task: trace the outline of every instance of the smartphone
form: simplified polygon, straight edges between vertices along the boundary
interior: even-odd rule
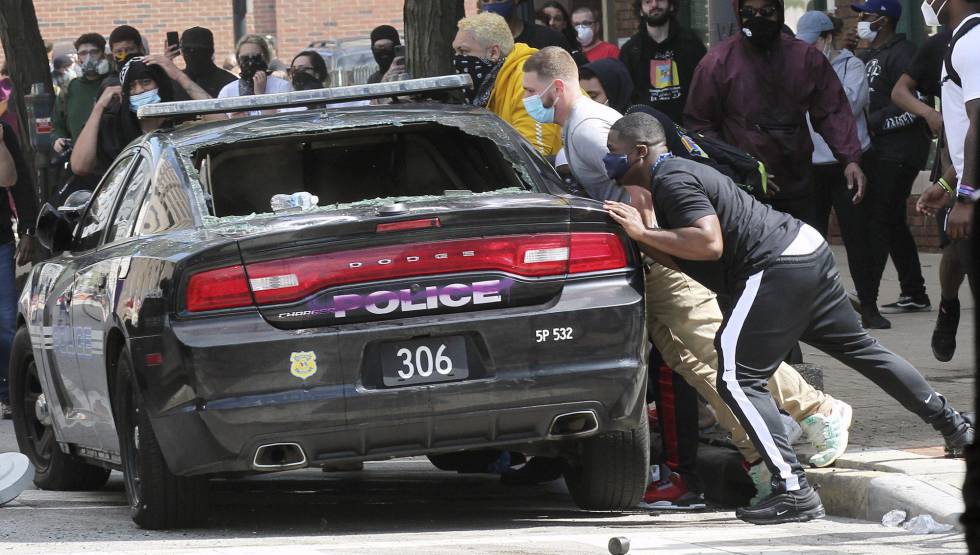
[[[166,33],[166,41],[168,48],[175,46],[179,46],[179,35],[177,31],[171,31]]]
[[[400,57],[403,58],[406,56],[405,46],[403,45],[396,45],[394,48],[394,58],[396,59]]]

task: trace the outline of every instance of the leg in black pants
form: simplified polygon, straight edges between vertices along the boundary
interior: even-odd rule
[[[868,216],[865,203],[854,204],[852,200],[855,192],[847,188],[842,166],[838,164],[830,165],[813,165],[815,180],[815,228],[826,238],[828,234],[829,218],[831,207],[836,214],[847,256],[848,264],[857,294],[862,306],[876,306],[875,257],[868,229]],[[866,171],[870,187],[872,181],[872,171]],[[867,164],[869,170],[871,165]]]
[[[889,255],[891,256],[896,268],[901,286],[901,296],[921,298],[926,292],[916,245],[909,229],[906,218],[907,200],[910,194],[912,185],[919,172],[916,168],[907,166],[900,161],[890,160],[879,160],[875,167],[875,177],[874,186],[869,191],[869,203],[872,244],[876,254],[874,272],[874,295],[876,299],[881,278]]]
[[[716,342],[719,352],[719,392],[742,423],[773,475],[774,493],[808,489],[802,468],[786,437],[775,403],[764,384],[792,344],[799,339],[827,353],[866,376],[903,405],[945,435],[949,446],[963,441],[968,431],[972,442],[972,426],[944,400],[908,362],[883,347],[862,328],[846,297],[829,247],[823,245],[810,255],[783,257],[767,269],[752,276],[738,288],[734,307],[726,314]]]

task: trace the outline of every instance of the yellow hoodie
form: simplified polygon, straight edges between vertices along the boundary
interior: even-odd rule
[[[526,111],[523,104],[524,91],[523,86],[523,68],[527,59],[538,51],[522,43],[516,43],[497,74],[487,108],[511,125],[544,156],[554,157],[561,148],[561,140],[560,127],[556,124],[541,124],[534,120]]]

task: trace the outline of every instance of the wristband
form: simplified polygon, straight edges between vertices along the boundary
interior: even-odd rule
[[[969,202],[973,202],[973,198],[976,193],[976,190],[973,186],[960,182],[957,191],[957,198],[965,198],[965,201]]]
[[[952,186],[948,182],[944,177],[940,177],[936,183],[943,188],[946,193],[951,196],[955,196],[956,192]]]

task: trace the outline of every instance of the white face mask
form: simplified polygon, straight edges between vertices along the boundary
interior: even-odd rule
[[[942,25],[938,18],[938,16],[949,0],[944,0],[937,11],[934,9],[928,0],[924,0],[920,7],[925,24],[932,27],[938,27]]]
[[[590,26],[580,25],[575,27],[578,36],[578,40],[581,45],[587,46],[593,42],[594,36],[594,32]]]
[[[862,40],[873,42],[877,36],[878,32],[871,29],[872,22],[858,22],[857,27],[857,33],[858,37]]]

